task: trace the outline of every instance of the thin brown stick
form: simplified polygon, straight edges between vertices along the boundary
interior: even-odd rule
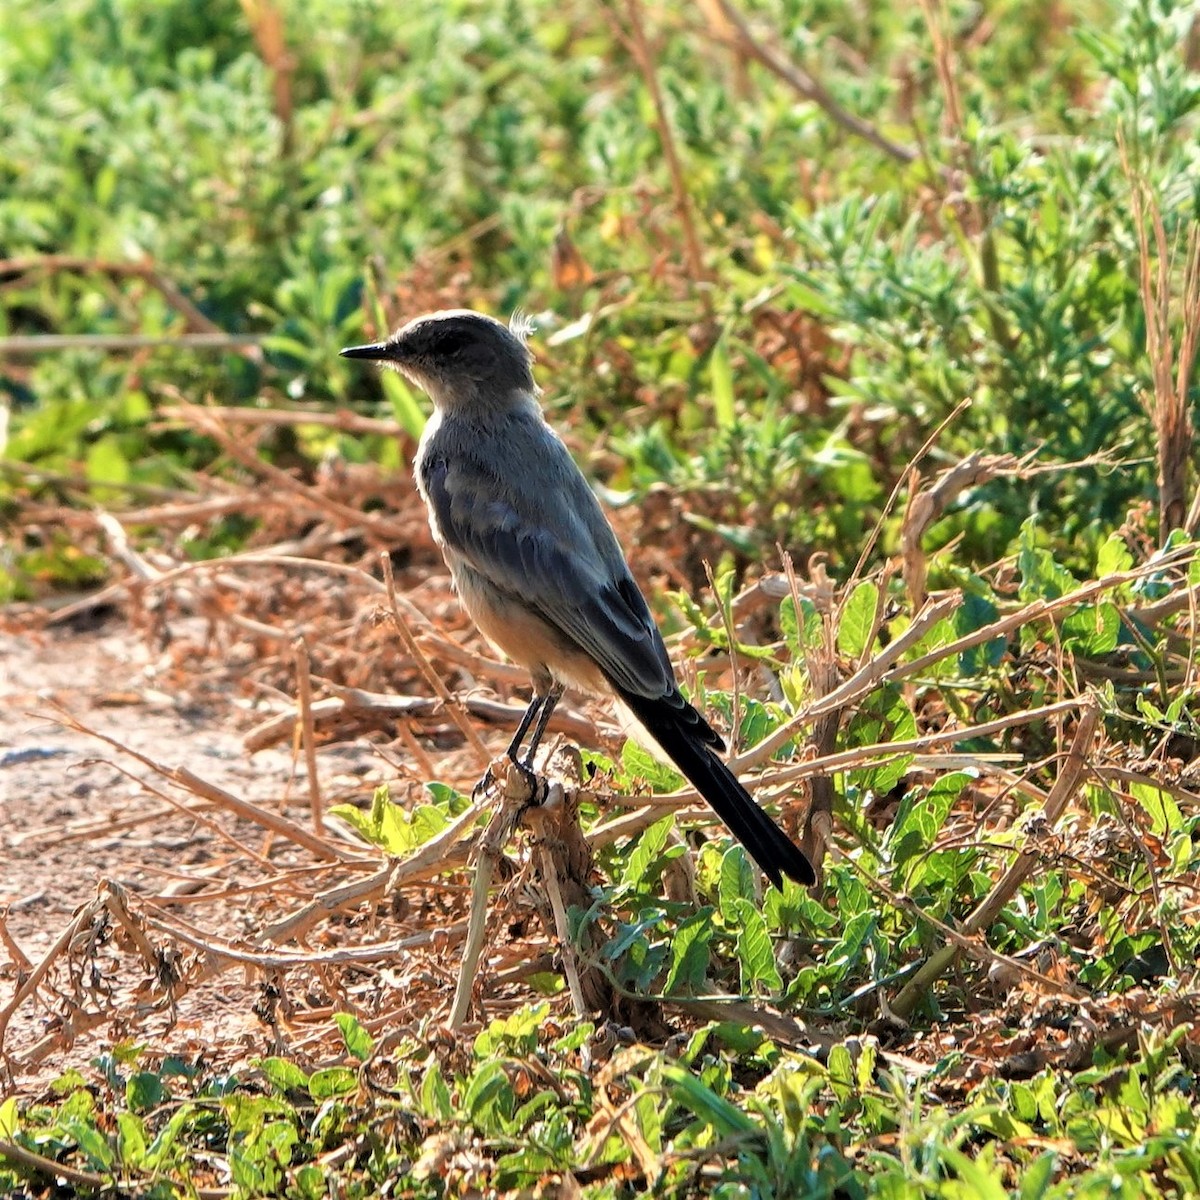
[[[218,443],[224,453],[257,475],[267,480],[274,486],[323,514],[339,517],[346,522],[366,528],[385,541],[394,542],[408,537],[410,531],[402,522],[365,514],[359,509],[343,504],[315,487],[302,483],[287,472],[259,457],[252,448],[246,446],[203,406],[188,403],[172,388],[182,420]]]
[[[217,838],[226,842],[240,855],[250,856],[260,867],[267,868],[271,866],[270,860],[266,858],[240,840],[204,811],[209,805],[189,806],[141,778],[122,764],[106,760],[111,768],[130,780],[147,793],[161,800],[178,814],[208,830]],[[107,832],[112,828],[112,824],[105,826]],[[166,815],[160,812],[154,816]]]
[[[10,1141],[0,1139],[0,1157],[16,1163],[42,1177],[54,1188],[61,1180],[101,1193],[115,1187],[125,1194],[138,1195],[150,1181],[127,1176],[106,1175],[82,1170],[46,1157]],[[189,1184],[189,1189],[201,1200],[223,1200],[232,1195],[232,1189],[226,1188],[200,1187]]]
[[[818,886],[822,879],[826,847],[833,837],[833,808],[835,800],[831,777],[817,776],[812,778],[808,808],[804,815],[799,840],[801,848],[816,872]],[[818,700],[836,690],[840,678],[833,613],[830,606],[822,605],[822,638],[820,646],[809,647],[807,639],[801,639],[811,690]],[[840,725],[842,708],[833,708],[812,724],[812,744],[818,758],[832,752]],[[803,619],[798,579],[791,556],[784,551],[782,559],[798,623]]]
[[[869,763],[907,754],[926,754],[937,746],[990,735],[1027,722],[1051,717],[1091,703],[1089,697],[1080,697],[1017,713],[985,723],[952,730],[944,730],[904,742],[887,742],[858,747],[793,764],[743,780],[749,789],[782,788],[787,790],[799,780],[863,766]],[[605,808],[624,807],[640,810],[593,828],[588,835],[589,844],[599,846],[638,832],[662,817],[665,811],[685,810],[696,801],[698,795],[694,789],[687,788],[657,796],[610,794],[604,796]],[[716,819],[709,808],[679,814],[682,819],[711,823]]]
[[[297,670],[298,714],[295,726],[296,736],[301,742],[305,758],[312,827],[313,833],[319,837],[324,834],[323,805],[317,770],[316,739],[312,707],[312,692],[310,663],[307,645],[302,635],[292,643]]]
[[[226,336],[219,326],[194,304],[178,286],[150,259],[131,262],[100,260],[63,253],[22,258],[12,258],[0,261],[0,276],[18,275],[39,272],[58,272],[97,273],[112,276],[133,276],[146,280],[160,292],[172,307],[182,315],[193,330],[214,335]]]
[[[631,35],[628,43],[651,98],[661,146],[672,182],[676,211],[683,231],[689,274],[694,285],[704,282],[708,275],[692,209],[692,203],[681,161],[676,146],[674,133],[667,111],[653,58],[647,39],[640,0],[627,0],[627,10]]]
[[[152,809],[134,816],[114,820],[110,816],[74,820],[59,824],[41,826],[12,835],[8,842],[15,848],[29,844],[49,846],[55,846],[81,839],[92,839],[98,836],[122,832],[172,815],[177,812],[191,819],[208,807],[203,801],[193,805],[181,805],[176,801],[169,807]],[[138,779],[139,786],[145,787],[144,781]]]
[[[353,904],[376,900],[405,885],[426,880],[442,873],[465,865],[474,846],[474,838],[464,844],[463,839],[473,828],[483,810],[480,804],[472,803],[458,818],[403,861],[390,863],[367,877],[337,886],[319,895],[295,912],[266,928],[263,937],[276,943],[301,936],[322,919]]]
[[[0,905],[0,938],[8,952],[11,959],[21,973],[25,973],[32,970],[32,963],[20,946],[13,937],[7,926],[7,919],[9,912],[9,905]]]
[[[864,570],[865,566],[881,535],[887,518],[890,514],[911,472],[919,465],[937,442],[944,430],[972,405],[972,400],[968,397],[960,401],[929,435],[915,454],[910,458],[904,471],[900,473],[882,510],[860,552],[842,595],[847,598]]]
[[[1155,427],[1158,468],[1160,544],[1164,545],[1175,528],[1194,529],[1193,514],[1200,523],[1200,488],[1189,507],[1185,502],[1194,432],[1187,396],[1200,342],[1200,227],[1194,224],[1189,228],[1183,284],[1182,327],[1177,347],[1172,334],[1173,289],[1170,251],[1161,206],[1143,171],[1132,160],[1124,135],[1118,134],[1118,145],[1123,169],[1130,186],[1130,197],[1138,244],[1139,290],[1145,317],[1145,340],[1153,387],[1142,401]]]
[[[730,762],[730,769],[737,775],[769,759],[777,749],[795,737],[800,729],[823,716],[841,709],[883,682],[895,668],[899,659],[937,624],[955,611],[961,602],[961,594],[954,594],[929,602],[904,632],[848,679],[813,701],[773,733]]]
[[[941,472],[932,486],[922,489],[915,467],[910,467],[909,497],[902,524],[900,539],[904,580],[914,607],[918,608],[925,603],[926,560],[922,544],[923,535],[931,524],[939,518],[954,498],[967,488],[973,487],[1000,474],[1018,470],[1018,461],[1013,455],[986,455],[976,450],[956,464]]]
[[[4,1045],[7,1029],[13,1015],[26,999],[34,993],[54,962],[70,944],[81,929],[85,928],[105,905],[103,897],[99,896],[79,908],[70,921],[39,961],[14,990],[12,999],[0,1012],[0,1055],[5,1054]]]
[[[88,726],[64,710],[42,715],[75,731],[97,739],[139,762],[161,776],[202,798],[307,849],[319,858],[330,860],[355,860],[358,856],[311,833],[288,819],[254,805],[200,777],[185,767],[169,767],[139,752],[108,735]]]
[[[989,737],[1004,730],[1073,711],[1093,703],[1089,696],[1071,698],[958,729],[944,729],[912,739],[862,746],[766,772],[753,782],[760,786],[776,786],[809,776],[852,768],[864,761],[872,761],[912,753],[927,753],[935,747],[975,738]]]
[[[1074,736],[1056,780],[1046,798],[1041,814],[1048,827],[1053,828],[1082,782],[1100,714],[1098,707],[1089,699],[1081,712]],[[988,929],[1038,863],[1037,853],[1023,850],[964,922],[960,933],[970,938]],[[890,1007],[902,1019],[907,1020],[933,984],[955,962],[962,945],[956,941],[934,953],[905,986]]]
[[[309,707],[309,714],[315,726],[333,725],[351,719],[390,719],[398,721],[432,715],[440,703],[431,697],[391,696],[350,688],[341,688],[338,695],[312,702]],[[244,735],[243,744],[248,752],[253,753],[286,740],[301,718],[300,709],[296,707],[281,713],[256,726]]]
[[[384,551],[380,557],[389,603],[389,612],[393,625],[425,679],[444,704],[452,720],[475,751],[480,762],[487,765],[493,756],[482,740],[473,723],[468,719],[459,702],[454,699],[437,672],[419,645],[407,623],[402,617],[397,601],[390,556]]]
[[[948,15],[942,0],[920,0],[922,9],[933,46],[935,66],[945,102],[945,119],[946,131],[960,146],[963,142],[963,110],[957,81],[958,73],[954,59],[951,36],[948,30]]]
[[[1079,986],[1052,978],[1021,961],[991,948],[978,935],[970,936],[954,928],[921,907],[909,897],[901,895],[868,874],[855,859],[835,847],[832,851],[853,868],[868,887],[882,895],[893,906],[906,912],[917,921],[927,923],[955,947],[955,952],[961,951],[984,965],[1000,963],[1039,983],[1053,994],[1064,994],[1077,999],[1086,999],[1089,993]],[[891,1011],[896,1012],[896,1007],[892,1004]]]
[[[745,19],[728,0],[714,0],[725,20],[736,35],[730,43],[735,49],[753,59],[804,98],[815,104],[843,129],[863,139],[897,161],[907,164],[917,160],[917,151],[889,139],[868,122],[845,109],[810,71],[788,60],[780,51],[764,44],[754,37]]]
[[[315,725],[320,728],[349,721],[386,719],[396,721],[398,731],[406,727],[407,721],[433,716],[441,706],[441,700],[426,696],[391,696],[362,689],[342,687],[327,683],[337,694],[312,703],[311,712]],[[298,718],[298,710],[290,708],[256,726],[244,735],[243,744],[251,754],[287,739]],[[469,715],[493,724],[515,726],[526,706],[506,704],[485,696],[470,695],[460,701]],[[573,738],[590,742],[596,739],[596,724],[584,716],[568,709],[556,710],[548,724],[548,730],[564,733]]]
[[[303,967],[324,967],[346,965],[392,959],[402,952],[427,946],[442,937],[455,941],[466,934],[467,922],[461,921],[390,941],[328,950],[289,953],[280,951],[268,952],[241,947],[222,938],[196,931],[174,919],[169,920],[147,915],[146,923],[149,927],[206,953],[220,970],[236,965],[272,971]]]
[[[294,140],[294,105],[292,81],[298,62],[288,48],[285,35],[284,7],[274,0],[241,0],[242,11],[251,30],[255,45],[271,77],[274,114],[279,122],[280,134],[280,156],[285,159],[292,153]]]
[[[402,743],[415,764],[416,768],[415,773],[411,764],[394,764],[411,778],[415,778],[422,782],[437,779],[439,772],[431,757],[414,734],[409,722],[399,720],[395,725],[395,732],[398,739]]]
[[[724,601],[718,588],[711,564],[706,560],[703,566],[717,607],[718,615],[727,641],[732,684],[731,693],[731,727],[729,739],[729,751],[736,755],[740,744],[741,711],[742,707],[741,684],[738,667],[737,649],[738,639],[730,608]]]
[[[532,800],[528,780],[516,764],[510,762],[503,783],[502,799],[478,843],[466,941],[462,957],[448,1024],[452,1030],[460,1029],[467,1016],[484,943],[489,909],[489,890],[497,865],[523,811]]]
[[[544,804],[529,809],[525,816],[535,834],[540,871],[551,907],[563,969],[576,1018],[581,1021],[588,1019],[590,1014],[580,976],[576,953],[572,944],[567,910],[559,877],[559,864],[547,845],[546,826],[547,810],[554,804],[563,805],[563,791],[561,783],[555,782],[550,785]]]
[[[399,436],[402,432],[402,426],[394,420],[367,417],[355,412],[342,409],[332,412],[299,408],[282,410],[278,409],[252,409],[230,406],[208,405],[205,410],[217,419],[235,424],[251,426],[290,427],[312,425],[348,433]],[[157,410],[157,418],[170,421],[185,421],[189,418],[186,409],[168,404]]]
[[[172,335],[137,335],[66,334],[14,335],[0,338],[0,355],[25,355],[62,352],[66,350],[81,349],[127,351],[167,347],[191,350],[258,350],[262,340],[260,336],[213,333],[191,333]]]

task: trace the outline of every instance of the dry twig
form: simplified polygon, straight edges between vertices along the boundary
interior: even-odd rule
[[[927,960],[889,1007],[895,1015],[906,1020],[926,995],[930,986],[953,964],[964,944],[962,938],[970,939],[989,928],[1038,862],[1036,852],[1022,851],[964,923],[958,936]],[[1042,816],[1049,828],[1053,828],[1082,782],[1100,714],[1095,702],[1087,701],[1082,709],[1073,739],[1057,778],[1043,805]],[[1028,973],[1030,969],[1024,964],[1019,964],[1021,970]]]

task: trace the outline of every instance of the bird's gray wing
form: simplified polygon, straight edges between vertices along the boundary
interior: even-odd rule
[[[445,544],[507,597],[534,611],[574,646],[589,655],[615,687],[652,699],[674,695],[677,686],[667,651],[645,601],[628,570],[612,532],[584,480],[579,480],[582,489],[564,497],[548,496],[533,505],[521,489],[501,488],[483,464],[457,458],[453,465],[436,458],[422,464],[422,484]]]

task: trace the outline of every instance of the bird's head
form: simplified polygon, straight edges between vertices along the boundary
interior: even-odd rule
[[[342,357],[372,360],[397,369],[428,394],[439,408],[504,406],[518,397],[537,394],[532,372],[532,356],[526,342],[529,325],[519,316],[508,326],[491,317],[468,310],[445,310],[418,317],[399,328],[386,341],[342,349]]]

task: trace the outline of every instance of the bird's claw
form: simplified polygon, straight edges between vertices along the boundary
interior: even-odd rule
[[[492,764],[489,764],[484,774],[474,786],[471,793],[471,799],[474,801],[478,800],[480,796],[487,792],[495,782],[496,778],[492,768]]]
[[[522,762],[512,759],[512,766],[517,769],[528,789],[530,803],[538,804],[539,784],[538,777],[528,762]]]
[[[505,778],[515,769],[520,775],[528,791],[529,800],[532,804],[538,802],[539,788],[539,779],[529,762],[507,757],[490,764],[484,774],[475,785],[471,794],[473,800],[477,800],[498,782]],[[497,769],[502,761],[504,765],[504,773]]]

